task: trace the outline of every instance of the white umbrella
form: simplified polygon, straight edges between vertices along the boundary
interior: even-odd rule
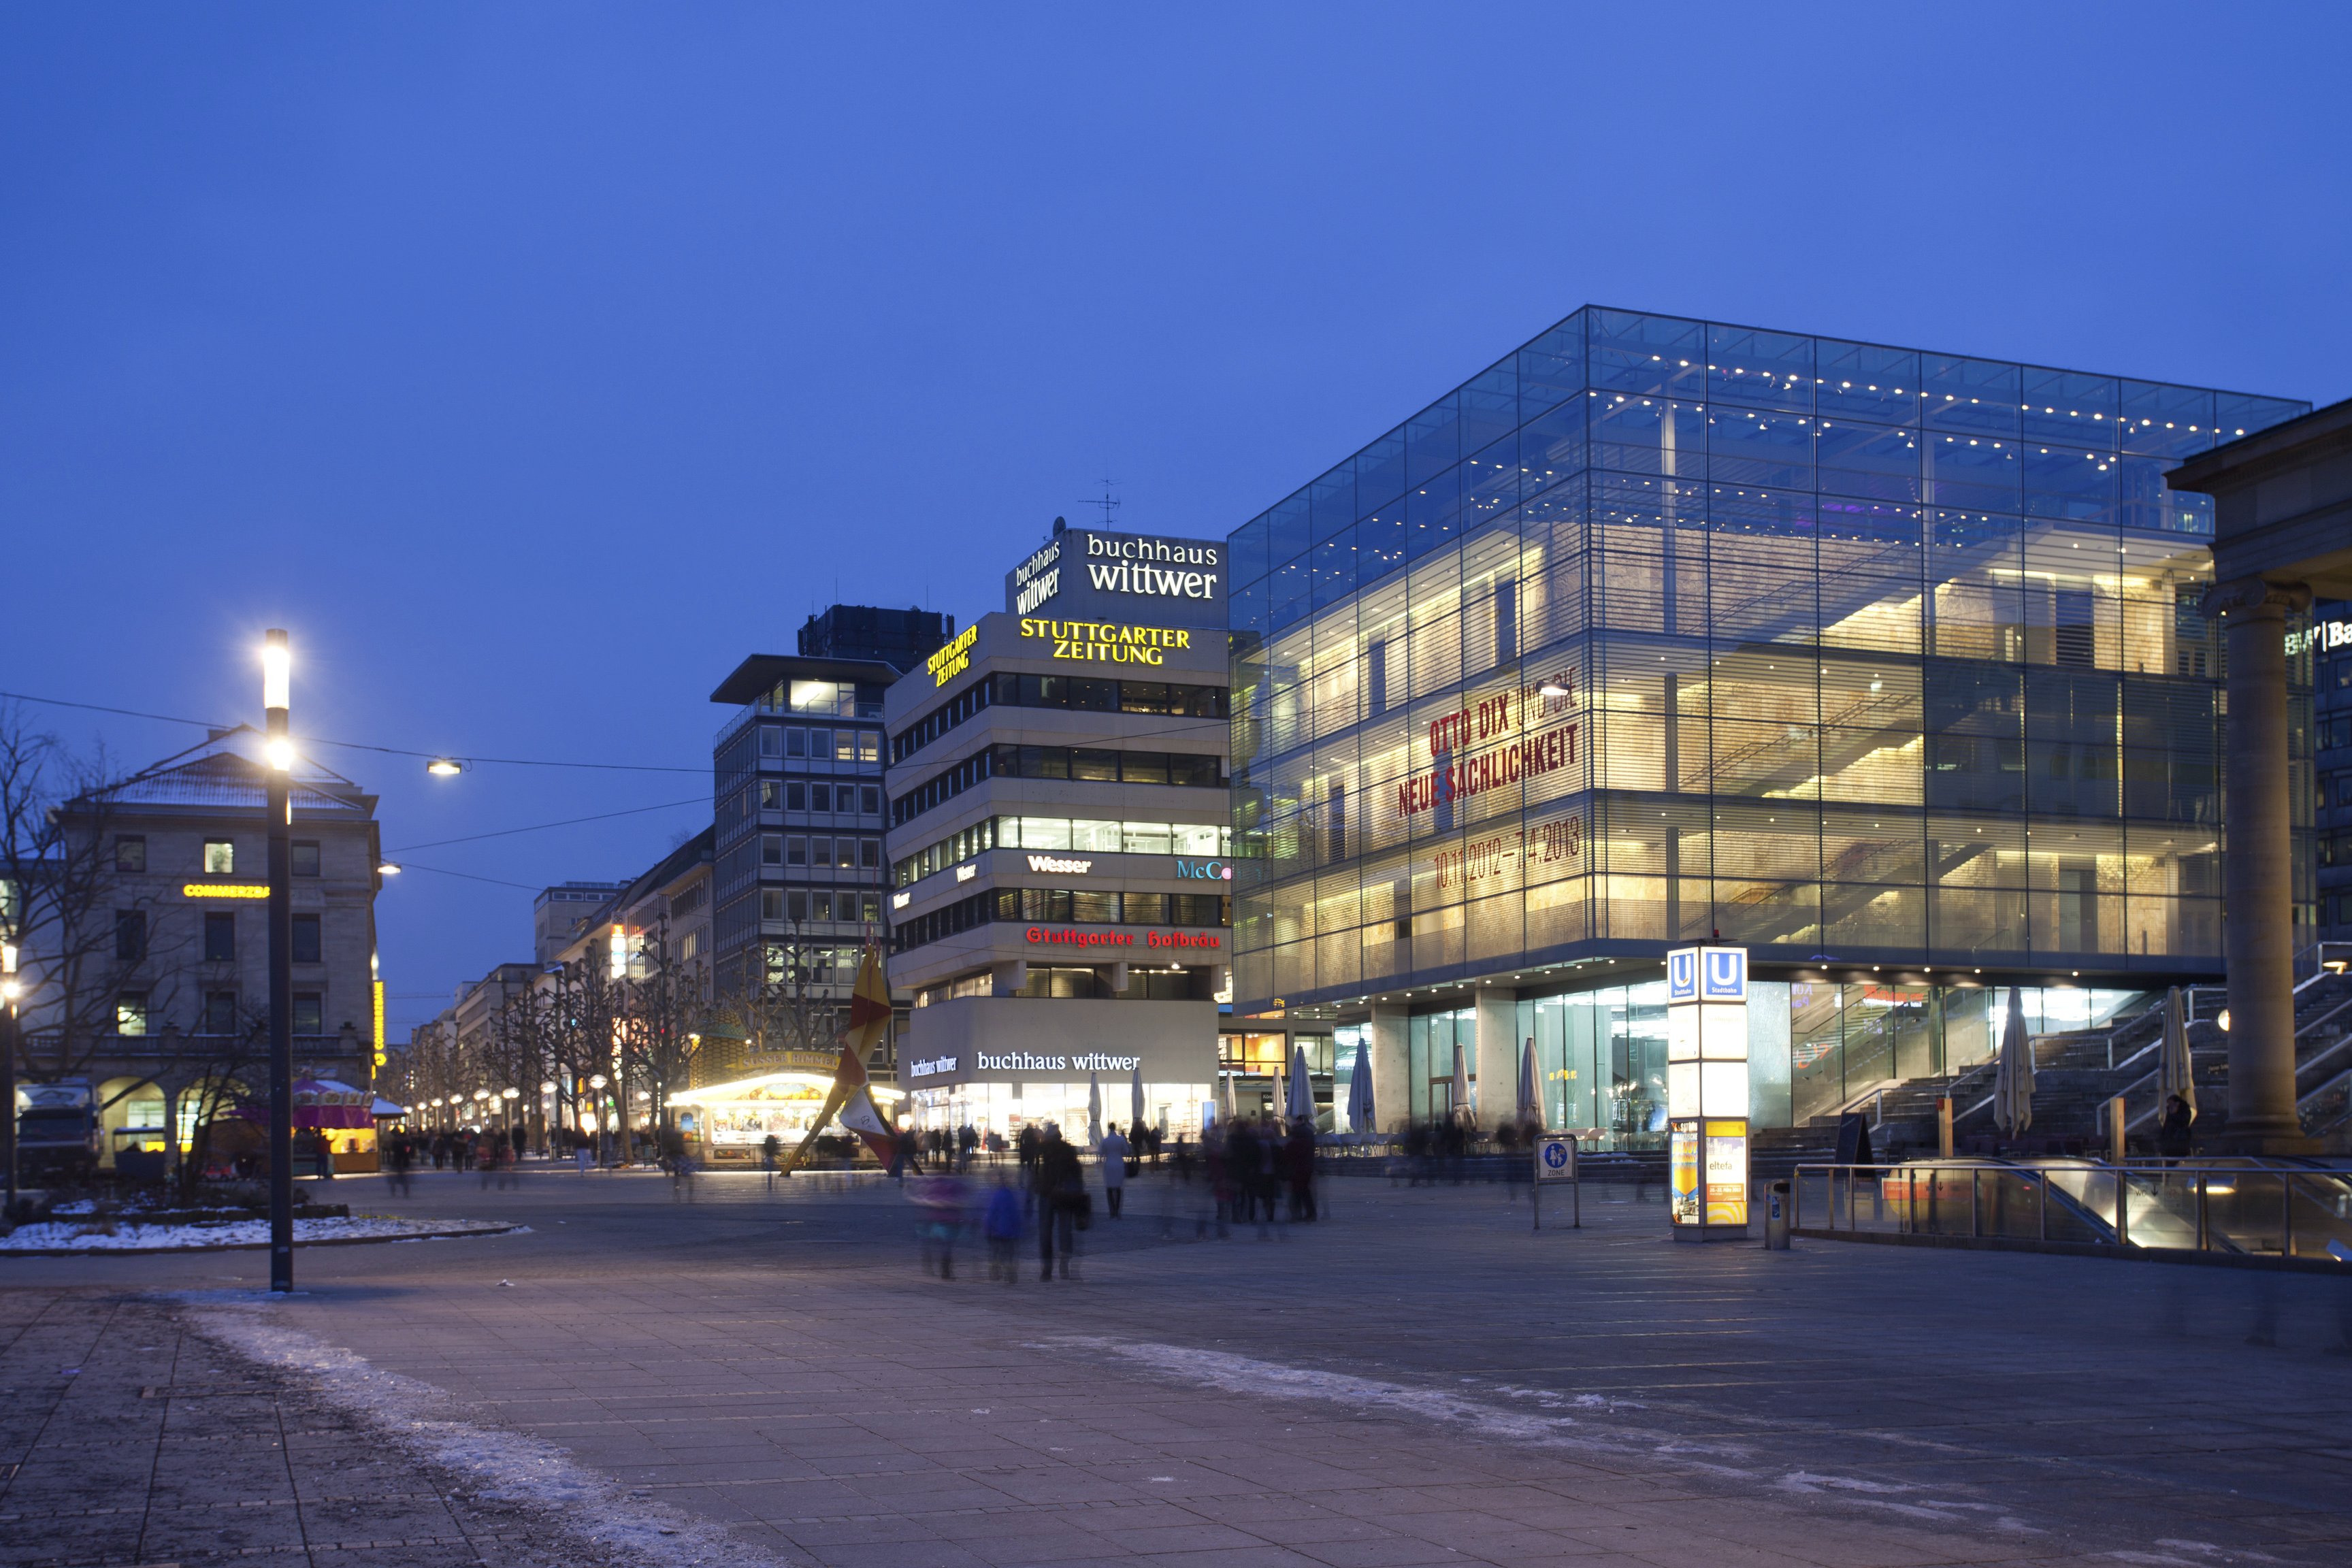
[[[1458,1119],[1467,1121],[1474,1120],[1470,1101],[1469,1081],[1462,1045],[1457,1041],[1454,1046],[1452,1085],[1453,1114]]]
[[[1287,1076],[1285,1112],[1287,1119],[1295,1121],[1305,1118],[1311,1123],[1315,1115],[1313,1093],[1303,1046],[1295,1046],[1293,1058]]]
[[[1997,1068],[1993,1101],[1995,1126],[2005,1135],[2014,1136],[2031,1127],[2035,1079],[2032,1044],[2026,1029],[2021,990],[2012,986]]]
[[[1098,1073],[1089,1072],[1089,1094],[1087,1112],[1087,1142],[1089,1147],[1098,1145],[1102,1138],[1101,1126],[1102,1104]]]
[[[1538,1086],[1538,1068],[1534,1039],[1528,1037],[1524,1043],[1517,1084],[1517,1115],[1522,1121],[1541,1121],[1541,1106]]]
[[[1145,1123],[1146,1116],[1145,1092],[1139,1060],[1131,1079],[1131,1107],[1129,1136],[1132,1142]]]
[[[2162,1041],[2159,1060],[2158,1097],[2159,1121],[2170,1097],[2178,1095],[2189,1110],[2192,1122],[2198,1111],[2198,1106],[2191,1056],[2187,1037],[2181,993],[2177,986],[2168,989],[2165,1005]]]
[[[1372,1079],[1368,1058],[1368,1045],[1360,1045],[1351,1079],[1348,1107],[1348,1117],[1351,1131],[1360,1134],[1375,1131],[1375,1110]]]

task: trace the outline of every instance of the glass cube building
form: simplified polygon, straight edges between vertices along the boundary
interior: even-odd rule
[[[1538,1039],[1554,1123],[1645,1134],[1646,993],[1667,947],[1712,940],[1749,947],[1754,974],[1788,991],[1787,1059],[1757,1067],[1763,1126],[1835,1108],[1855,1083],[1948,1069],[1990,1049],[1986,986],[2028,985],[2039,1023],[2090,1022],[2154,987],[2220,974],[2220,639],[2198,608],[2209,578],[2210,500],[2166,489],[2162,473],[2185,457],[2308,410],[2295,401],[1589,306],[1429,405],[1233,533],[1233,754],[1237,853],[1234,1012],[1349,1029],[1377,1003],[1412,1008],[1414,1114],[1444,1110],[1454,1028],[1468,1029],[1474,988],[1510,986],[1522,1035]]]

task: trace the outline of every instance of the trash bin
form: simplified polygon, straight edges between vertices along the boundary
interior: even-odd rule
[[[1764,1247],[1768,1249],[1788,1249],[1790,1244],[1790,1183],[1777,1182],[1769,1184],[1767,1194],[1764,1236]]]

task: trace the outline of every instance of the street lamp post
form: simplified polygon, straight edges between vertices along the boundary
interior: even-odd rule
[[[270,1289],[276,1293],[293,1289],[293,1245],[290,837],[290,773],[293,757],[289,732],[290,652],[285,630],[268,629],[262,652],[268,824],[268,900],[267,907],[270,1112]]]
[[[16,1098],[16,1063],[19,1038],[18,1005],[22,986],[17,976],[18,951],[11,932],[0,932],[0,1164],[5,1164],[5,1201],[0,1201],[0,1219],[12,1218],[17,1199],[17,1176]]]

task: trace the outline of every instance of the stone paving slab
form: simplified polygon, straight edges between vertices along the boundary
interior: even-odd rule
[[[1399,1192],[1368,1180],[1341,1184],[1338,1220],[1270,1242],[1160,1240],[1147,1178],[1123,1226],[1098,1221],[1078,1281],[933,1280],[916,1271],[906,1212],[887,1190],[763,1192],[757,1178],[705,1177],[697,1205],[671,1205],[657,1181],[532,1175],[518,1192],[486,1194],[427,1177],[403,1213],[509,1218],[529,1236],[297,1258],[308,1295],[261,1310],[268,1323],[433,1387],[487,1439],[551,1439],[594,1473],[709,1522],[749,1555],[821,1563],[1305,1563],[1385,1568],[1469,1562],[1838,1568],[1949,1563],[2352,1563],[2350,1282],[2009,1255],[1802,1245],[1794,1253],[1671,1245],[1658,1208],[1588,1194],[1584,1231],[1527,1232],[1527,1211],[1489,1187]],[[252,1475],[229,1489],[270,1503],[255,1539],[274,1552],[278,1516],[348,1529],[373,1506],[417,1542],[451,1492],[396,1454],[341,1516],[289,1477]],[[56,1288],[95,1312],[123,1266],[77,1259],[0,1271],[0,1318],[37,1359],[71,1354],[71,1336],[21,1304]],[[230,1284],[175,1264],[137,1271],[141,1289]],[[151,1450],[140,1415],[87,1409]],[[310,1443],[301,1421],[277,1437],[281,1466]],[[285,1394],[242,1399],[248,1423],[288,1406]],[[0,1440],[43,1441],[0,1407]],[[316,1461],[350,1462],[328,1422]]]

